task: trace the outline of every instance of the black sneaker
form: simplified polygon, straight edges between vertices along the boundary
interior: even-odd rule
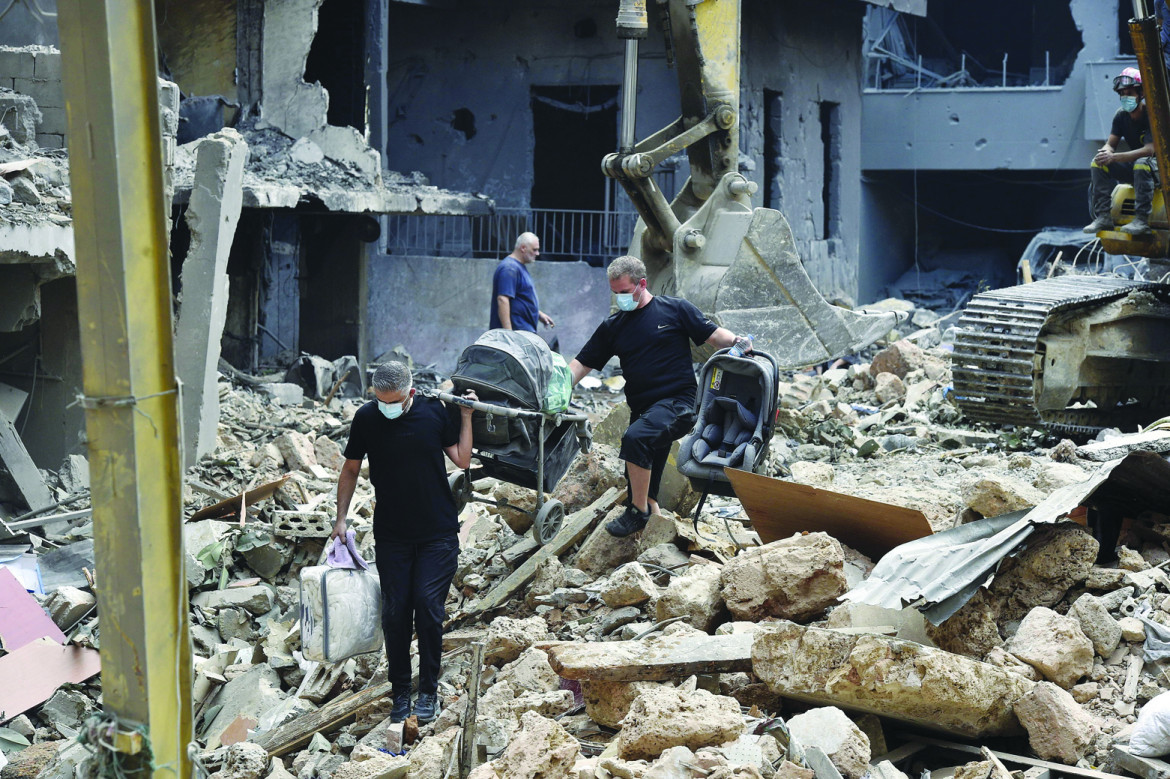
[[[410,693],[403,693],[401,694],[395,694],[393,698],[393,706],[391,712],[391,723],[399,723],[405,721],[410,714],[411,704]]]
[[[647,524],[649,517],[648,512],[642,512],[629,505],[622,515],[606,524],[606,530],[612,536],[620,538],[625,537],[642,530]]]
[[[420,693],[416,701],[414,709],[414,713],[420,724],[428,723],[434,720],[438,713],[437,693]]]

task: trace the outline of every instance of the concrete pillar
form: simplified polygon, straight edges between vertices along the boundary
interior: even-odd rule
[[[175,341],[176,367],[183,386],[182,410],[184,455],[188,464],[214,449],[219,409],[217,384],[221,339],[227,312],[228,296],[227,262],[242,204],[242,180],[248,149],[246,142],[235,130],[228,128],[202,139],[197,148],[195,178],[186,216],[191,235],[190,248],[181,268],[182,300]]]
[[[308,54],[318,27],[318,12],[323,0],[279,0],[264,4],[262,28],[261,119],[296,139],[327,124],[328,93],[319,83],[308,84],[303,79]]]

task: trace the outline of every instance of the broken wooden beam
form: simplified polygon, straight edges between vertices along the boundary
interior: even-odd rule
[[[267,750],[270,756],[280,756],[307,744],[315,733],[327,733],[340,727],[358,716],[362,710],[391,693],[391,684],[384,683],[343,698],[333,701],[319,709],[303,715],[286,724],[259,736],[255,743]]]
[[[238,516],[241,505],[249,507],[271,496],[286,483],[291,474],[285,474],[281,478],[218,502],[193,513],[187,521],[195,521],[214,518],[224,518]]]
[[[534,577],[540,565],[549,558],[557,557],[584,538],[604,515],[616,504],[625,499],[626,491],[611,487],[589,505],[567,517],[557,535],[484,596],[473,610],[465,614],[463,618],[497,609],[502,606]]]
[[[673,635],[645,640],[583,643],[568,642],[544,647],[553,670],[563,678],[573,680],[606,681],[654,681],[686,678],[693,674],[750,671],[752,646],[755,634],[743,633],[727,635]]]

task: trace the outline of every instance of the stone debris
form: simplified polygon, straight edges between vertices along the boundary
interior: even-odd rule
[[[897,723],[922,725],[978,748],[986,738],[1013,735],[1037,758],[1071,765],[1106,766],[1110,751],[1148,701],[1170,686],[1170,675],[1140,654],[1151,622],[1170,626],[1170,519],[1161,514],[1129,517],[1114,548],[1102,550],[1092,528],[1067,521],[1039,528],[950,619],[933,626],[913,609],[878,608],[840,601],[875,565],[842,538],[817,528],[761,545],[736,498],[709,497],[696,532],[688,514],[696,497],[679,486],[642,532],[616,540],[602,526],[624,508],[614,496],[571,544],[541,554],[521,513],[478,502],[464,508],[458,569],[449,595],[439,716],[432,724],[391,725],[381,652],[330,665],[305,661],[300,644],[298,573],[323,559],[350,420],[362,401],[344,392],[324,403],[320,381],[292,385],[284,372],[249,378],[234,373],[218,379],[220,414],[214,452],[192,466],[183,500],[186,516],[227,500],[229,512],[185,523],[184,548],[196,673],[194,722],[204,761],[217,779],[437,779],[458,774],[474,641],[485,645],[471,777],[494,777],[773,777],[829,779],[799,748],[819,750],[844,779],[917,777],[910,761],[869,763],[903,744]],[[935,531],[1035,504],[1060,488],[1083,481],[1094,468],[1071,443],[965,427],[950,397],[946,350],[896,338],[865,363],[783,376],[778,430],[762,473],[830,491],[921,511]],[[63,779],[83,757],[61,748],[99,708],[100,681],[63,688],[5,726],[31,743],[6,754],[10,766],[28,764],[17,776]],[[591,452],[577,458],[553,494],[571,515],[626,487],[616,450],[600,435]],[[102,637],[92,589],[79,580],[38,598],[72,643],[95,648]],[[373,490],[363,467],[349,517],[362,555],[373,561]],[[92,537],[92,519],[78,517],[29,528],[30,545],[75,543]],[[361,694],[378,696],[278,751],[260,747]],[[85,459],[72,458],[44,479],[52,501],[86,489]],[[605,384],[576,398],[603,430],[623,424]],[[526,508],[535,504],[534,492],[491,478],[475,483],[476,494]],[[961,766],[952,758],[929,765],[962,776],[1003,779],[988,759]],[[310,166],[331,142],[317,137],[290,144],[289,164]],[[484,611],[494,589],[531,559],[529,573]],[[233,507],[250,489],[285,478],[267,496]],[[295,398],[272,388],[296,388]]]

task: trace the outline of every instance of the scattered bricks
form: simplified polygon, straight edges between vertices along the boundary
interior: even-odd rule
[[[64,631],[69,629],[89,611],[96,603],[95,597],[90,593],[68,585],[63,585],[53,592],[45,602],[44,607],[56,625]]]
[[[1086,636],[1092,641],[1095,652],[1102,657],[1108,657],[1118,646],[1122,638],[1122,629],[1101,600],[1089,594],[1085,594],[1078,598],[1069,611],[1069,616],[1076,618]]]
[[[327,538],[332,534],[333,520],[328,514],[322,512],[304,512],[276,510],[273,514],[273,531],[275,535],[290,538]]]
[[[239,607],[245,609],[254,615],[263,614],[271,610],[274,604],[274,597],[272,588],[262,585],[206,591],[198,593],[191,598],[192,604],[202,607],[212,608]]]
[[[1070,688],[1092,669],[1094,653],[1093,644],[1083,632],[1077,619],[1070,616],[1063,616],[1048,608],[1038,607],[1030,612],[1020,624],[1016,634],[1007,642],[1006,650],[1038,669],[1046,678],[1066,689]]]
[[[1030,746],[1041,759],[1057,761],[1074,766],[1086,753],[1098,733],[1097,725],[1068,692],[1049,682],[1041,682],[1014,704],[1014,711],[1028,732]]]
[[[860,779],[868,772],[871,756],[870,739],[838,708],[830,706],[815,709],[793,716],[787,723],[790,733],[795,741],[804,747],[814,746],[820,748],[845,779]]]
[[[715,695],[701,689],[691,691],[675,688],[658,687],[643,691],[633,703],[624,720],[622,729],[618,736],[618,753],[624,759],[654,759],[666,749],[676,746],[685,746],[693,750],[706,746],[715,746],[737,739],[744,729],[744,723],[737,701],[731,697]]]
[[[34,62],[32,76],[38,79],[61,82],[62,77],[61,54],[57,48],[45,48],[35,52],[33,56]]]
[[[284,459],[287,466],[290,470],[298,470],[307,471],[310,465],[316,465],[317,461],[312,441],[304,434],[294,431],[289,431],[276,438],[274,442]]]
[[[632,562],[621,567],[610,576],[600,593],[601,600],[611,608],[617,608],[641,604],[658,595],[658,587],[643,567],[638,562]]]
[[[870,367],[871,374],[877,376],[884,372],[888,372],[903,380],[910,371],[923,367],[924,361],[924,353],[919,347],[904,339],[892,344],[881,351],[874,358]]]
[[[698,564],[692,566],[684,575],[674,577],[656,603],[656,614],[659,621],[681,616],[694,628],[709,633],[721,622],[726,621],[726,609],[720,591],[720,568],[714,565]]]
[[[816,532],[797,535],[761,546],[746,549],[726,564],[721,572],[721,595],[733,617],[739,620],[757,621],[767,617],[779,617],[796,621],[804,621],[818,616],[847,590],[844,568],[844,554],[840,543],[826,533]]]

